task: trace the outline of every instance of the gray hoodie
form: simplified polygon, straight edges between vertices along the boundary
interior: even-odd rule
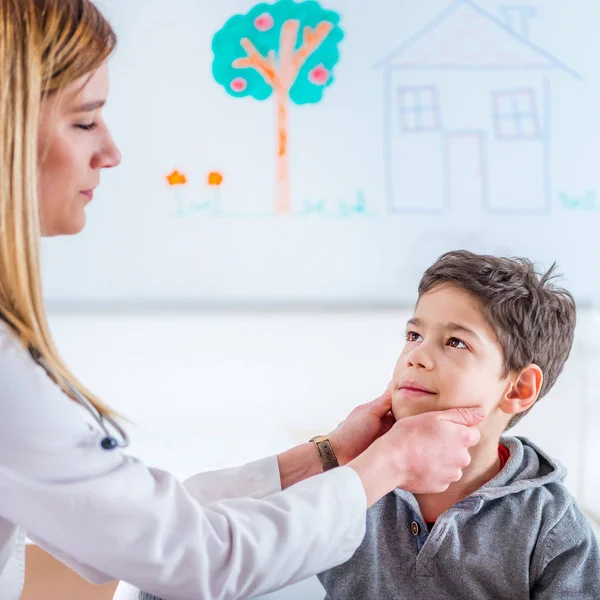
[[[600,600],[600,551],[590,525],[563,484],[566,470],[525,438],[505,437],[501,442],[510,450],[510,457],[500,473],[477,491],[442,514],[429,532],[423,519],[417,501],[412,494],[397,489],[384,497],[368,511],[366,536],[362,544],[349,561],[318,576],[327,593],[326,600],[526,600]]]

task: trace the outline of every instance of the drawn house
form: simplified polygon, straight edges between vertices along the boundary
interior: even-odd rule
[[[529,41],[529,24],[536,11],[530,6],[504,7],[497,18],[470,0],[457,0],[422,30],[380,62],[384,80],[384,128],[386,193],[390,212],[442,212],[447,210],[480,211],[514,214],[544,214],[551,210],[550,162],[552,141],[552,114],[551,77],[557,72],[564,82],[565,76],[581,79],[579,75],[552,55]]]

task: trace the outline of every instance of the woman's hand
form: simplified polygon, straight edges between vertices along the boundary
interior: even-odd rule
[[[469,450],[480,441],[480,433],[476,426],[484,420],[485,414],[482,408],[451,408],[445,411],[429,412],[398,420],[389,432],[376,441],[362,454],[348,464],[360,477],[367,495],[367,506],[371,505],[396,487],[414,493],[440,493],[447,489],[450,484],[461,479],[463,469],[470,464],[471,458]]]
[[[377,439],[389,431],[395,423],[395,419],[391,412],[392,400],[389,385],[387,390],[378,398],[368,403],[356,407],[342,423],[332,432],[328,435],[333,449],[340,465],[346,464],[361,454]]]
[[[347,418],[328,436],[340,465],[344,465],[360,455],[376,440],[389,431],[396,421],[391,413],[391,392],[387,389],[384,394],[372,402],[359,406],[353,410]],[[318,453],[313,443],[304,443],[278,455],[278,463],[282,490],[300,481],[323,472],[323,467]]]

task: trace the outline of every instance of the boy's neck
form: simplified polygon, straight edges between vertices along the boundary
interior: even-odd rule
[[[463,476],[458,482],[451,484],[445,492],[434,494],[415,494],[418,503],[425,522],[435,522],[440,515],[461,500],[470,495],[498,474],[501,469],[501,461],[498,453],[499,439],[492,436],[490,440],[483,440],[470,451],[472,459],[470,464],[463,471]]]

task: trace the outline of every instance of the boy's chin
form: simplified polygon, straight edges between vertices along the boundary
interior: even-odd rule
[[[428,406],[422,405],[418,406],[412,405],[406,405],[403,401],[402,403],[392,404],[392,413],[397,421],[403,418],[420,415],[425,413],[434,411],[439,410],[436,406]]]

